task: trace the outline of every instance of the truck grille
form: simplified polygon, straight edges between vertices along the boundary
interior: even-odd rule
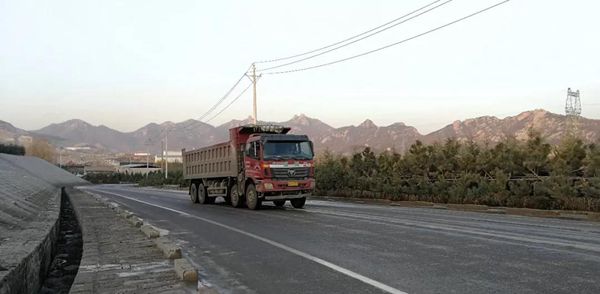
[[[309,175],[309,168],[307,167],[299,167],[295,168],[272,168],[271,170],[273,178],[282,179],[303,179],[308,177]]]

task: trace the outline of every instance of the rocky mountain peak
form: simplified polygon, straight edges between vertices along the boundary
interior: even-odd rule
[[[368,119],[365,120],[365,121],[361,123],[358,127],[361,128],[377,128],[377,127],[372,120]]]
[[[71,119],[59,124],[54,124],[57,125],[62,125],[67,128],[72,129],[76,129],[92,127],[92,125],[80,119]]]
[[[293,123],[300,125],[307,126],[311,124],[311,121],[312,119],[308,117],[304,114],[299,114],[301,115],[294,115],[290,122]]]

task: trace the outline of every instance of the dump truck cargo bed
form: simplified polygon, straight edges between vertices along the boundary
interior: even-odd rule
[[[183,163],[184,175],[184,179],[224,177],[236,177],[238,172],[238,157],[235,148],[231,142],[227,142],[188,151],[183,150],[182,154],[184,158]]]

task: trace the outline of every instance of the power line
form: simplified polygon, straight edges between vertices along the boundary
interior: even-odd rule
[[[267,72],[261,73],[267,75],[283,74],[304,71],[314,69],[331,65],[354,59],[360,57],[374,53],[406,42],[431,33],[462,21],[487,11],[510,1],[511,0],[506,0],[497,3],[463,17],[453,21],[429,30],[406,39],[381,47],[355,55],[329,62],[312,66],[302,68],[298,68],[289,70],[272,72]]]
[[[279,58],[267,60],[257,61],[254,63],[269,63],[273,62],[286,60],[302,56],[323,50],[343,43],[359,37],[381,28],[393,23],[406,17],[428,7],[442,0],[436,0],[420,8],[402,16],[395,19],[373,28],[361,33],[345,39],[331,44],[320,48],[297,54],[290,56]]]
[[[261,72],[283,67],[311,59],[328,53],[342,48],[353,44],[373,36],[393,28],[425,14],[440,7],[454,0],[447,0],[447,1],[428,9],[409,18],[385,28],[376,31],[372,33],[360,38],[353,41],[333,48],[307,57],[289,62],[282,64],[259,70]],[[405,16],[412,14],[422,9],[417,10],[406,15]]]
[[[219,99],[214,105],[201,116],[197,120],[202,120],[218,107],[233,91],[239,84],[246,75],[246,72],[244,72],[233,86],[226,92],[224,96]]]
[[[251,82],[247,87],[242,90],[234,99],[216,114],[214,116],[204,122],[207,123],[209,122],[218,116],[227,109],[243,95],[253,84]]]

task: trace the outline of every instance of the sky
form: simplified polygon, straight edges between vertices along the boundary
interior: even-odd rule
[[[30,131],[50,124],[76,118],[123,131],[132,131],[150,122],[179,121],[200,117],[218,101],[254,61],[285,57],[331,44],[390,21],[429,3],[434,0],[326,1],[237,1],[75,0],[34,1],[28,0],[0,0],[0,119]],[[600,119],[600,41],[598,37],[600,2],[588,0],[566,1],[512,0],[485,13],[432,33],[364,57],[312,70],[278,75],[263,75],[257,83],[258,119],[269,121],[284,121],[301,112],[336,127],[359,124],[368,118],[381,126],[403,121],[425,134],[455,121],[484,115],[504,117],[539,108],[563,114],[567,87],[581,90],[582,116]],[[498,2],[487,0],[454,0],[430,12],[352,45],[282,69],[305,67],[351,56],[408,38]],[[248,117],[252,112],[252,95],[250,90],[209,123],[216,124]],[[245,77],[230,97],[205,119],[211,118],[251,82]],[[278,63],[256,64],[259,70]]]

